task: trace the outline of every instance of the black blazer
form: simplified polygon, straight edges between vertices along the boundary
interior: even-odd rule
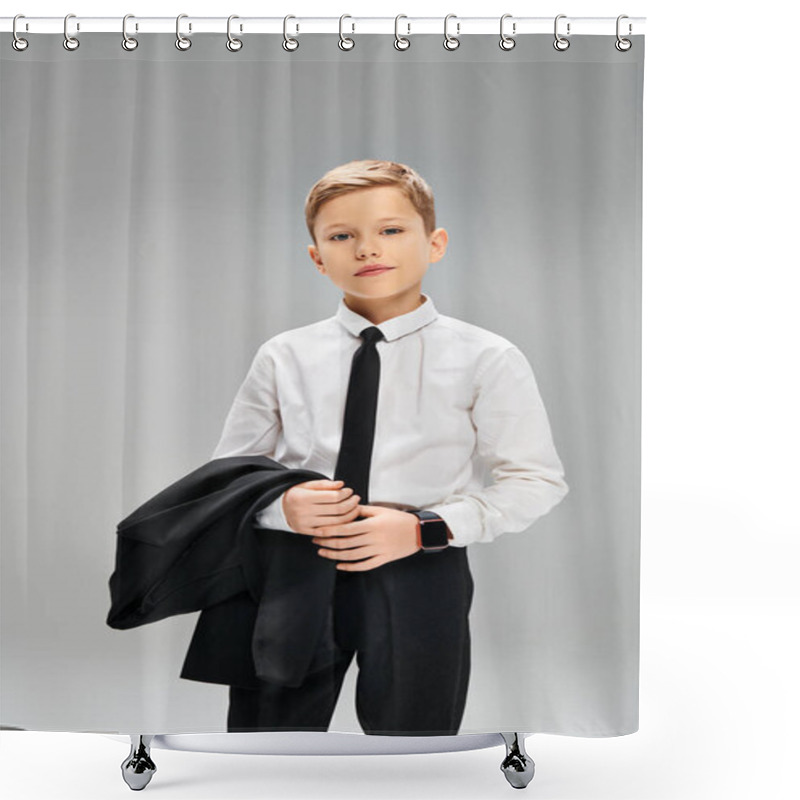
[[[289,469],[265,456],[240,456],[214,459],[180,479],[144,503],[118,525],[115,569],[109,581],[111,608],[105,622],[114,629],[128,629],[179,614],[202,610],[180,676],[186,679],[256,688],[262,679],[287,686],[299,686],[308,672],[326,665],[327,652],[317,648],[330,612],[335,581],[335,563],[316,554],[318,549],[306,535],[253,527],[253,516],[294,484],[328,477],[310,470]]]

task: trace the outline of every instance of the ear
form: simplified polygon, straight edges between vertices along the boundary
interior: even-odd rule
[[[314,245],[308,245],[308,251],[309,255],[319,272],[324,275],[326,271],[319,254],[318,248]]]
[[[429,263],[434,263],[440,260],[445,254],[448,242],[448,234],[444,228],[436,228],[431,235],[430,240]]]

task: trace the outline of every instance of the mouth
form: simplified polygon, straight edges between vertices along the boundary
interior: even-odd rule
[[[375,264],[364,267],[354,274],[357,276],[362,276],[377,275],[395,268],[380,264]]]

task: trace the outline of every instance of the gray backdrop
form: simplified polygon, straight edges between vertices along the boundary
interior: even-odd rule
[[[527,531],[468,548],[476,589],[471,613],[473,673],[461,733],[516,731],[593,736],[622,735],[638,729],[641,315],[641,135],[644,37],[634,36],[631,52],[617,52],[613,36],[572,36],[570,49],[559,54],[548,35],[519,36],[512,52],[499,49],[497,35],[464,36],[457,51],[445,51],[441,36],[417,35],[408,51],[398,53],[387,35],[357,35],[355,49],[343,53],[332,34],[303,34],[297,52],[285,53],[280,35],[251,35],[240,53],[227,52],[224,34],[196,34],[189,52],[176,51],[173,34],[144,34],[132,54],[121,49],[119,33],[91,33],[69,54],[60,35],[30,34],[27,52],[0,47],[2,243],[2,632],[0,674],[2,725],[41,730],[182,733],[225,731],[227,687],[178,679],[196,613],[121,632],[105,626],[117,522],[149,497],[210,458],[228,409],[258,346],[276,333],[333,315],[341,294],[317,273],[308,256],[302,201],[312,184],[332,166],[358,158],[390,159],[410,164],[430,182],[436,196],[437,221],[451,236],[446,258],[431,267],[422,286],[442,312],[497,332],[518,345],[534,367],[571,494]],[[330,730],[361,732],[353,707],[354,661]]]

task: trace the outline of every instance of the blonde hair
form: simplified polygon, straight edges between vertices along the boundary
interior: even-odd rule
[[[433,192],[426,182],[412,167],[396,162],[381,160],[355,160],[333,168],[314,184],[307,196],[305,203],[305,215],[307,227],[315,245],[314,224],[320,208],[326,201],[359,189],[375,186],[395,186],[403,192],[423,219],[426,235],[432,233],[436,226]]]

